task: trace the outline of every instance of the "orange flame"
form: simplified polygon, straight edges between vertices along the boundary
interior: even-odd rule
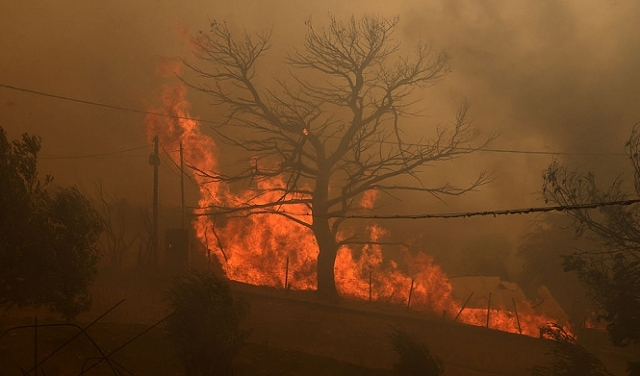
[[[215,224],[209,216],[199,216],[192,223],[197,237],[207,249],[212,249],[230,279],[250,284],[297,289],[315,289],[317,285],[316,274],[318,246],[311,230],[281,215],[273,214],[257,214],[248,216],[226,218],[224,224]],[[405,304],[416,310],[441,314],[468,324],[486,326],[487,309],[466,308],[461,311],[461,304],[452,298],[452,288],[445,273],[425,254],[414,255],[406,254],[405,261],[410,267],[409,273],[403,272],[394,261],[384,263],[382,248],[379,241],[389,233],[377,224],[367,228],[372,242],[359,248],[343,246],[339,249],[335,264],[336,285],[341,296],[357,299]],[[163,107],[153,112],[166,112],[169,116],[147,115],[146,122],[149,140],[157,134],[161,143],[175,161],[179,158],[179,147],[182,142],[186,163],[201,171],[217,171],[217,147],[213,139],[201,132],[198,121],[191,117],[186,96],[186,87],[179,83],[166,86],[162,95]],[[193,174],[199,185],[201,197],[198,204],[200,208],[225,204],[231,205],[246,202],[274,202],[282,194],[272,189],[286,187],[281,178],[260,182],[254,190],[234,193],[221,183],[211,182],[199,174]],[[519,330],[515,313],[500,307],[489,311],[489,327],[537,337],[539,327],[552,320],[536,314],[529,304],[518,308]],[[378,190],[368,190],[360,202],[363,209],[372,209],[378,194]],[[300,205],[290,210],[302,221],[308,221],[310,211],[306,206]],[[338,234],[344,239],[347,234]]]

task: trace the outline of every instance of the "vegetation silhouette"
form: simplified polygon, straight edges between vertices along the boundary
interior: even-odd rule
[[[37,155],[41,147],[41,138],[24,133],[21,140],[8,142],[5,130],[0,126],[0,209],[0,305],[7,307],[18,306],[49,307],[51,311],[59,313],[66,319],[73,319],[81,312],[89,309],[92,302],[87,286],[95,276],[100,253],[96,244],[103,229],[103,220],[89,200],[75,187],[55,187],[52,183],[54,178],[48,175],[42,181],[38,176]]]
[[[211,376],[215,375],[226,376],[234,374],[233,360],[244,344],[250,332],[239,327],[250,307],[246,301],[234,298],[227,280],[209,272],[190,271],[176,276],[167,292],[167,299],[174,313],[167,318],[165,327],[169,339],[175,344],[188,376]]]

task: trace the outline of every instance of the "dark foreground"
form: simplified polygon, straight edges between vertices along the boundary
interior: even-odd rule
[[[402,328],[424,343],[446,363],[445,376],[527,376],[532,366],[547,362],[548,341],[450,322],[411,311],[403,307],[348,301],[333,303],[319,301],[313,292],[290,292],[233,283],[235,294],[251,303],[251,312],[245,324],[252,330],[249,342],[236,359],[237,375],[391,375],[391,368],[397,357],[390,344],[389,337],[394,328]],[[78,325],[84,327],[121,300],[126,299],[111,312],[86,331],[91,339],[80,336],[44,363],[39,370],[39,375],[80,375],[83,369],[94,366],[85,375],[113,375],[114,371],[134,375],[183,375],[184,371],[172,346],[165,338],[161,325],[148,329],[168,314],[163,300],[164,282],[120,276],[116,279],[107,279],[94,286],[94,309],[78,318]],[[34,328],[12,330],[0,338],[0,376],[19,375],[34,368]],[[39,327],[37,357],[40,362],[79,330],[69,327]],[[615,374],[624,374],[625,355],[611,350],[604,335],[587,334],[590,350],[600,357]],[[11,311],[0,318],[0,331],[19,325],[33,325],[36,314],[40,325],[56,321],[44,312]],[[111,365],[101,360],[101,351],[112,359]],[[126,344],[145,330],[145,334]]]

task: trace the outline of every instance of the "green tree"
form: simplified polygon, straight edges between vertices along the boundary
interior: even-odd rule
[[[576,252],[563,257],[564,271],[575,271],[579,278],[588,287],[590,296],[597,304],[602,313],[600,317],[607,322],[607,329],[611,340],[617,347],[640,343],[640,204],[626,205],[602,206],[597,211],[584,209],[564,211],[573,221],[573,225],[578,235],[585,237],[595,245],[596,249]],[[597,185],[595,173],[589,172],[572,171],[555,160],[543,175],[543,192],[545,199],[559,205],[579,205],[628,199],[628,194],[624,191],[622,178],[617,178],[609,188],[604,190]],[[625,149],[635,171],[635,185],[636,195],[640,194],[640,123],[636,123]]]
[[[46,176],[43,182],[39,179],[37,169],[37,156],[42,141],[37,137],[23,134],[21,141],[8,142],[5,130],[0,126],[0,304],[6,307],[17,306],[45,306],[71,320],[79,313],[90,308],[91,297],[87,289],[88,284],[95,275],[99,253],[95,245],[103,228],[101,218],[89,201],[77,188],[52,188],[52,176]]]
[[[399,19],[364,15],[360,20],[352,17],[343,23],[331,16],[327,27],[316,29],[310,20],[306,22],[307,30],[302,48],[294,50],[286,60],[285,71],[291,72],[291,82],[278,81],[275,87],[264,87],[257,77],[258,64],[270,46],[270,34],[236,34],[224,23],[212,22],[210,32],[202,32],[194,39],[199,65],[186,63],[206,82],[192,86],[212,97],[224,120],[213,127],[220,140],[238,151],[243,151],[252,162],[245,169],[233,172],[200,171],[214,181],[256,187],[257,183],[278,176],[282,177],[283,186],[256,190],[256,197],[242,204],[223,202],[214,203],[208,212],[212,215],[277,215],[286,217],[313,232],[319,249],[317,264],[318,291],[324,296],[337,297],[334,266],[338,249],[345,244],[363,239],[341,239],[337,236],[348,214],[358,214],[360,197],[372,189],[396,198],[399,193],[418,192],[434,196],[463,194],[488,182],[490,178],[484,172],[464,187],[435,182],[424,173],[427,166],[474,152],[487,142],[476,143],[478,135],[467,118],[467,106],[462,106],[450,127],[425,125],[422,121],[407,123],[406,118],[417,113],[415,90],[433,85],[449,71],[449,57],[445,52],[432,49],[428,44],[419,44],[411,55],[402,56],[400,45],[394,37]],[[306,206],[311,216],[303,218],[291,215],[292,206]],[[264,202],[264,197],[275,193],[279,198]]]
[[[176,276],[167,294],[168,301],[174,312],[167,320],[166,327],[169,339],[173,341],[177,348],[188,376],[210,376],[214,375],[227,376],[233,374],[233,359],[244,344],[249,332],[240,328],[240,324],[248,312],[249,305],[244,301],[234,298],[228,282],[212,273],[190,272]]]

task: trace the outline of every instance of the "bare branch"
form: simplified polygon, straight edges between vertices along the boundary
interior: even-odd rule
[[[222,142],[244,152],[250,163],[236,171],[203,171],[194,166],[189,166],[206,181],[234,186],[241,183],[255,190],[255,195],[240,202],[222,198],[210,206],[197,209],[198,215],[217,215],[240,216],[274,214],[283,216],[314,231],[320,247],[337,248],[336,235],[344,219],[340,217],[356,209],[359,196],[372,189],[388,192],[417,191],[439,198],[443,195],[461,195],[490,182],[492,176],[483,172],[467,186],[458,187],[448,183],[432,186],[423,183],[426,174],[421,169],[432,164],[470,154],[487,145],[492,138],[482,141],[468,119],[468,104],[461,106],[451,127],[433,127],[423,124],[411,124],[425,128],[424,134],[434,134],[432,138],[418,140],[407,132],[406,119],[416,113],[414,106],[419,100],[414,90],[432,86],[449,72],[449,57],[446,51],[435,50],[429,43],[421,43],[408,55],[394,37],[399,19],[369,16],[341,21],[330,15],[327,26],[319,28],[309,21],[303,45],[287,56],[290,82],[276,81],[277,85],[264,89],[256,79],[258,63],[269,48],[271,34],[234,33],[226,24],[213,23],[209,32],[194,37],[197,58],[206,68],[185,62],[202,80],[200,85],[187,84],[212,97],[223,119],[213,129]],[[311,215],[309,222],[283,208],[305,207]],[[273,179],[283,182],[273,190],[263,191],[260,185]]]

